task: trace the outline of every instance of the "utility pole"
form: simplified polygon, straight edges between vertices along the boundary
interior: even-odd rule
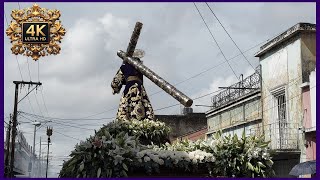
[[[36,158],[35,151],[35,147],[36,131],[36,127],[40,126],[41,124],[41,122],[37,122],[35,121],[33,122],[34,128],[34,133],[33,146],[33,150],[31,158],[32,157],[30,160],[31,166],[31,171],[33,176],[35,176],[35,165],[36,161],[35,163]],[[32,164],[31,162],[32,159]],[[41,146],[40,147],[41,149]]]
[[[47,160],[46,171],[46,179],[47,177],[48,171],[49,157],[49,146],[51,141],[50,137],[52,134],[52,128],[47,127],[47,131],[48,141],[47,156]]]
[[[43,84],[39,82],[31,82],[17,81],[13,81],[13,82],[15,85],[15,94],[14,105],[13,120],[12,133],[11,148],[10,171],[10,177],[13,178],[14,176],[14,171],[13,173],[14,165],[14,161],[15,143],[16,134],[17,118],[17,113],[18,99],[18,95],[19,85],[21,84],[25,85],[26,84],[31,85],[35,85],[39,86]]]
[[[12,114],[10,114],[10,117],[8,127],[6,134],[6,147],[5,162],[5,177],[8,177],[9,175],[9,162],[10,146],[10,140],[11,132]]]
[[[41,169],[42,165],[41,154],[41,137],[40,135],[40,140],[39,153],[39,177],[41,177]]]

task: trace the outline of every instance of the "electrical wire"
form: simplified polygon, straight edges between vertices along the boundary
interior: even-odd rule
[[[200,16],[207,28],[213,39],[215,43],[219,49],[225,60],[228,64],[228,65],[232,71],[233,73],[236,77],[236,80],[237,78],[240,82],[240,80],[238,76],[235,72],[231,65],[228,61],[228,60],[222,50],[218,43],[213,35],[213,34],[210,29],[203,17],[200,11],[194,2],[193,3],[197,10]]]
[[[55,130],[55,133],[57,133],[66,137],[76,140],[82,141],[82,140],[71,136],[67,135]]]
[[[30,94],[33,90],[37,88],[37,86],[36,86],[32,89],[30,90],[32,91],[30,91],[22,98],[17,102],[19,103]]]
[[[257,102],[251,105],[247,106],[244,110],[245,111],[252,107],[256,106],[261,102],[265,104],[269,104],[271,100],[272,102],[273,100],[271,97],[270,100],[268,102],[264,102],[264,100],[271,96],[272,96],[274,95],[270,93],[270,94],[266,96],[262,99],[260,100],[262,101],[257,101]],[[290,98],[285,102],[288,102],[288,104],[290,100],[291,101],[293,99],[302,95],[301,93],[296,93],[298,94]],[[270,108],[264,110],[261,112],[265,112],[270,110],[276,107],[278,107],[278,105],[275,105]],[[243,113],[244,112],[240,112],[238,113],[232,115],[234,116],[230,116],[230,119]],[[314,88],[315,86],[311,88],[310,89],[310,90]],[[295,83],[294,85],[296,85]]]
[[[229,37],[233,43],[236,47],[247,62],[253,69],[254,70],[255,70],[254,66],[253,66],[244,54],[237,44],[228,32],[219,19],[213,11],[207,2],[205,2],[207,6],[210,10],[211,12],[217,20],[226,33]],[[264,82],[263,78],[262,80],[262,76],[260,73],[260,77],[261,81],[268,91],[270,92],[270,90],[266,85]]]
[[[47,117],[34,114],[31,114],[26,112],[20,111],[22,113],[27,115],[32,116],[36,118],[42,119],[46,119],[54,121],[60,121],[58,120],[69,121],[77,121],[84,120],[88,121],[97,120],[106,120],[111,119],[114,117],[108,118],[101,118],[91,119],[81,118],[83,119],[79,118],[65,118],[51,117]]]

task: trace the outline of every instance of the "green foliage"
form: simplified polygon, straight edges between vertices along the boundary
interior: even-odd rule
[[[164,167],[175,172],[190,173],[199,173],[206,174],[213,177],[221,176],[230,177],[270,177],[273,175],[271,155],[271,151],[268,147],[269,142],[265,142],[263,136],[259,137],[253,136],[247,137],[243,134],[241,138],[229,135],[222,136],[220,132],[216,133],[214,137],[207,140],[199,140],[195,142],[185,140],[173,143],[168,143],[168,135],[171,129],[161,122],[145,120],[141,121],[134,120],[129,122],[125,121],[115,121],[103,127],[95,133],[95,135],[75,146],[75,150],[69,154],[72,158],[64,163],[59,177],[125,177],[138,171],[142,171],[150,175],[159,173]]]
[[[265,142],[263,136],[252,136],[246,137],[244,133],[240,139],[237,135],[231,136],[230,134],[223,136],[221,132],[217,132],[213,138],[207,142],[207,145],[204,144],[199,148],[207,151],[213,154],[216,158],[215,167],[212,172],[212,176],[238,177],[271,177],[275,174],[272,168],[273,161],[271,159],[271,154],[273,153],[268,147],[269,142]]]
[[[165,125],[165,123],[158,121],[153,121],[146,119],[141,121],[136,120],[128,121],[123,121],[119,120],[108,124],[102,128],[97,133],[98,137],[101,133],[101,131],[107,130],[111,135],[114,135],[123,132],[127,132],[129,136],[134,136],[138,137],[141,144],[146,145],[151,144],[151,143],[159,145],[165,143],[169,141],[168,136],[170,131],[170,127]]]
[[[148,120],[138,121],[134,120],[132,121],[118,121],[112,122],[105,126],[95,133],[95,136],[89,138],[85,141],[81,142],[75,146],[75,150],[70,155],[72,158],[64,163],[59,177],[127,177],[128,167],[135,158],[136,153],[145,145],[154,143],[158,144],[167,142],[169,133],[171,129],[161,122]]]

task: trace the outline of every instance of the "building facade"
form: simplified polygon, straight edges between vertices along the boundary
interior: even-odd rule
[[[301,85],[302,92],[303,110],[304,108],[303,121],[303,125],[302,123],[303,128],[304,144],[302,147],[301,162],[316,160],[316,71],[312,71],[310,75],[309,80],[311,82],[306,82]]]
[[[214,96],[213,95],[212,102],[213,106],[210,110],[206,112],[208,130],[207,137],[211,136],[216,132],[221,130],[223,134],[236,134],[240,138],[243,132],[247,135],[254,134],[258,135],[262,133],[262,117],[261,94],[261,81],[259,69],[257,69],[255,73],[237,83],[230,86],[225,90]]]
[[[262,76],[262,80],[261,96],[263,111],[262,121],[267,141],[271,141],[271,148],[277,151],[277,155],[274,159],[275,162],[274,167],[278,177],[287,177],[292,167],[302,161],[305,157],[305,143],[303,127],[304,117],[309,115],[305,113],[305,106],[303,98],[308,96],[301,87],[302,84],[309,82],[309,73],[315,69],[316,61],[316,28],[315,24],[303,23],[299,23],[268,42],[260,48],[260,50],[256,55],[259,59],[261,67]]]
[[[252,75],[239,82],[228,87],[224,91],[212,97],[212,108],[206,112],[207,122],[208,128],[207,137],[212,136],[216,132],[221,130],[225,134],[236,134],[240,137],[243,132],[247,135],[264,135],[266,141],[270,141],[270,148],[276,152],[276,154],[273,159],[274,163],[273,167],[277,177],[290,177],[289,172],[297,163],[315,159],[316,148],[316,75],[315,71],[316,59],[316,28],[315,24],[303,23],[298,23],[262,46],[255,56],[259,58],[260,65],[259,69]]]

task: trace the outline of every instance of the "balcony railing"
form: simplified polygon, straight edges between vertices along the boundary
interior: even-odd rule
[[[255,73],[246,78],[239,82],[228,87],[227,89],[212,97],[212,103],[213,109],[217,108],[224,105],[228,104],[234,101],[239,98],[256,91],[259,91],[261,86],[260,83],[260,76],[259,71],[258,69]]]
[[[271,149],[279,151],[298,151],[299,149],[299,128],[298,123],[289,123],[284,120],[279,121],[278,119],[276,122],[268,124],[262,127],[262,126],[257,127],[252,129],[249,131],[251,135],[259,135],[263,133],[265,137],[266,141],[271,141],[269,145]]]

